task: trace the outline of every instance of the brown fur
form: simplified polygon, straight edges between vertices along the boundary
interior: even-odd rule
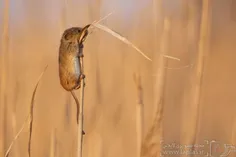
[[[71,91],[75,89],[79,89],[80,87],[81,80],[85,77],[82,71],[81,70],[80,57],[83,57],[83,51],[82,53],[83,47],[83,42],[85,39],[88,33],[88,29],[90,25],[88,25],[83,28],[77,27],[73,27],[66,30],[64,32],[62,36],[59,51],[59,72],[60,82],[63,88],[68,91]]]

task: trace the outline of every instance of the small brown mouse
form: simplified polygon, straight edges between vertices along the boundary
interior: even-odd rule
[[[60,83],[65,90],[70,91],[71,91],[75,89],[79,89],[81,85],[81,80],[85,78],[85,75],[84,75],[82,70],[81,69],[80,57],[83,57],[83,43],[85,40],[88,34],[88,29],[90,25],[90,24],[82,28],[80,27],[73,27],[65,30],[61,38],[59,50],[59,71]]]

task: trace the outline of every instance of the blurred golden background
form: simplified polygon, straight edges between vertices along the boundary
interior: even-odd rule
[[[236,85],[235,54],[236,46],[236,0],[118,0],[33,0],[0,0],[0,146],[0,157],[3,157],[10,144],[24,123],[29,113],[32,93],[39,76],[47,64],[48,66],[38,88],[35,100],[34,117],[31,152],[33,157],[54,157],[76,156],[77,146],[76,106],[71,95],[60,86],[58,71],[58,52],[61,36],[64,30],[73,26],[78,26],[82,27],[113,12],[115,12],[101,23],[114,30],[128,39],[146,54],[152,61],[146,59],[131,47],[103,31],[96,28],[86,41],[84,51],[85,72],[86,78],[84,116],[84,129],[86,133],[84,137],[83,151],[84,157],[132,157],[141,155],[147,157],[158,157],[162,148],[160,144],[161,138],[167,143],[174,142],[184,144],[204,143],[204,140],[217,140],[221,143],[236,144],[235,93]],[[14,157],[26,157],[27,155],[29,133],[28,124],[15,142],[9,156]],[[140,82],[135,84],[134,76],[139,76]],[[179,60],[162,56],[164,55],[175,57]],[[231,152],[230,156],[236,156],[236,152]],[[175,156],[182,156],[186,154],[179,154]],[[167,154],[163,156],[174,156]],[[79,91],[76,92],[79,97]]]

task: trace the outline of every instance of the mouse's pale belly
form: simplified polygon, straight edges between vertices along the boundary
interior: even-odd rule
[[[80,81],[81,69],[78,57],[75,57],[67,55],[68,56],[60,56],[59,59],[59,70],[60,82],[64,89],[70,91],[74,89],[78,86],[80,85]]]

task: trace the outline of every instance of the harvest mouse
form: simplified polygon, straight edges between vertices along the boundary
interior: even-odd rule
[[[59,71],[60,83],[65,90],[70,91],[71,91],[75,89],[79,89],[81,85],[81,80],[85,78],[85,75],[84,75],[82,70],[81,69],[80,57],[83,57],[83,43],[85,40],[88,34],[88,29],[90,25],[90,24],[82,28],[80,27],[73,27],[65,30],[61,38],[59,50]]]

